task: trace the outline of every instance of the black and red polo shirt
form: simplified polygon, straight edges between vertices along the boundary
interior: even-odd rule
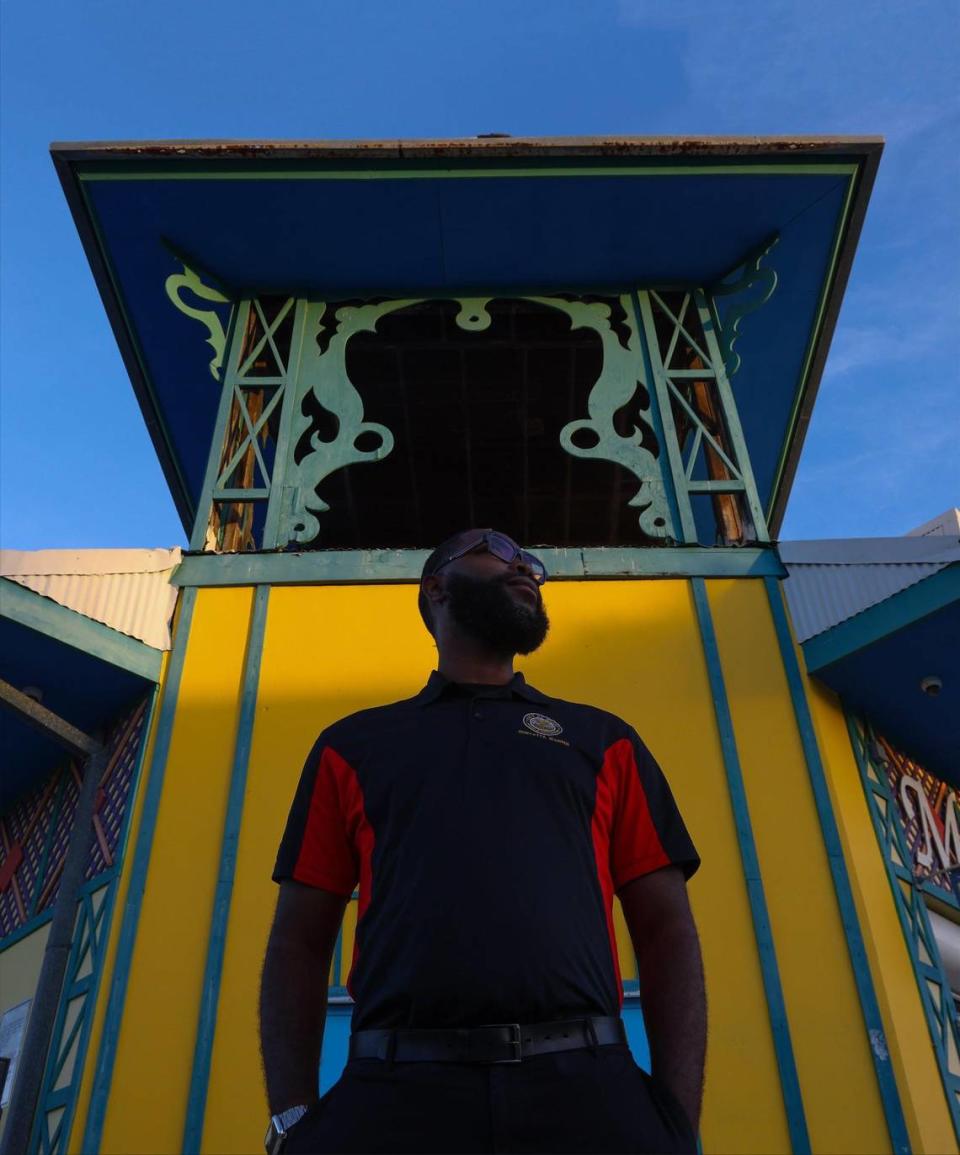
[[[438,1027],[540,1021],[586,1014],[618,1015],[623,997],[612,919],[612,895],[632,879],[674,863],[689,877],[700,863],[664,776],[637,734],[625,721],[601,709],[546,696],[517,675],[505,686],[463,685],[434,672],[423,690],[411,699],[354,713],[322,732],[306,761],[277,858],[274,881],[289,879],[347,896],[359,881],[358,922],[348,989],[355,1001],[352,1027]]]

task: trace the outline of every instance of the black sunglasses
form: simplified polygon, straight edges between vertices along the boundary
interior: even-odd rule
[[[488,531],[469,544],[443,559],[431,572],[435,574],[447,564],[483,547],[492,555],[509,565],[518,557],[528,566],[535,581],[541,585],[546,581],[548,575],[544,563],[534,555],[522,549],[508,537],[495,531]]]

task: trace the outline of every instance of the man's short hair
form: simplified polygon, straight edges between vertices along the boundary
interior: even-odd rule
[[[434,631],[430,603],[423,591],[422,584],[424,578],[433,574],[449,554],[454,551],[468,531],[464,530],[452,535],[439,544],[431,553],[426,560],[421,571],[421,586],[418,596],[418,609],[428,631],[434,637]]]

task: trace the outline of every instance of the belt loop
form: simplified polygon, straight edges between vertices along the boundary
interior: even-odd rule
[[[391,1030],[388,1035],[385,1058],[388,1065],[388,1069],[392,1070],[397,1042],[397,1030]]]
[[[585,1021],[586,1025],[586,1032],[590,1042],[591,1055],[596,1059],[598,1051],[599,1043],[594,1023],[592,1018],[588,1017]]]

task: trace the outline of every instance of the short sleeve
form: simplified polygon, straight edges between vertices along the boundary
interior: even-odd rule
[[[358,860],[350,829],[347,796],[352,769],[321,735],[306,759],[278,853],[272,878],[276,883],[288,879],[346,896],[351,894],[358,880]]]
[[[698,868],[700,860],[662,770],[636,733],[631,728],[627,736],[614,743],[607,752],[607,759],[612,762],[614,790],[611,839],[611,874],[616,892],[635,878],[669,865],[680,866],[688,880]]]

